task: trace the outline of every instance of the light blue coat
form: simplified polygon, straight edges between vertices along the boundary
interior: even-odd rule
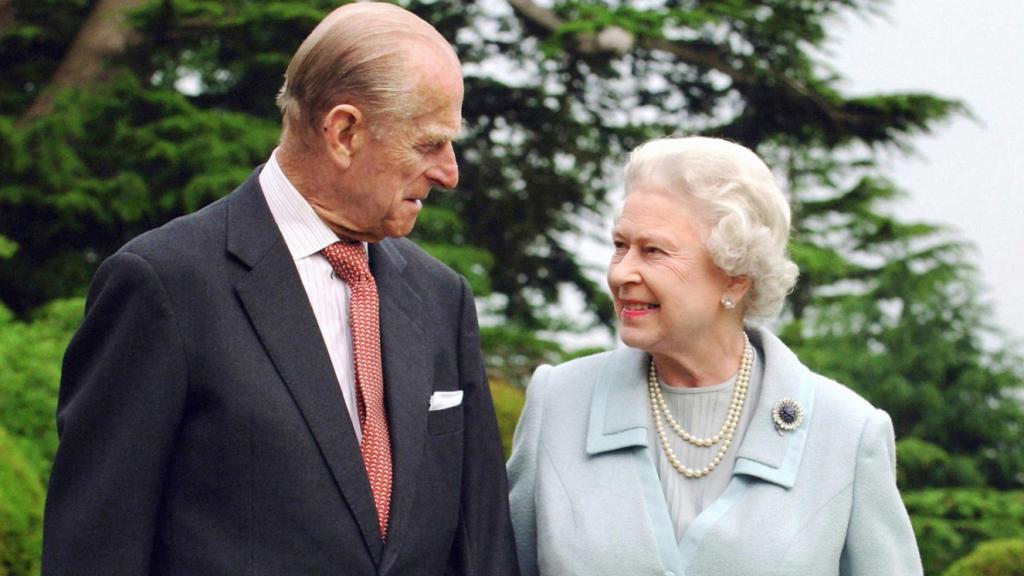
[[[755,329],[748,332],[753,343],[762,350],[765,364],[763,387],[747,431],[738,448],[735,469],[725,492],[694,520],[678,543],[651,453],[659,447],[648,445],[647,354],[623,347],[553,367],[541,366],[533,376],[508,467],[511,485],[511,508],[523,576],[609,575],[742,576],[898,576],[923,574],[909,519],[896,488],[894,434],[890,418],[845,387],[810,371],[772,333]],[[770,416],[774,402],[783,397],[798,399],[806,414],[799,429],[779,435]]]

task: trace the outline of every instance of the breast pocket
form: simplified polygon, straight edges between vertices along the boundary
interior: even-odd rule
[[[462,431],[463,427],[463,408],[461,404],[450,408],[430,411],[428,415],[428,429],[431,434],[436,435],[442,435]]]
[[[460,405],[444,409],[428,412],[428,430],[422,478],[436,487],[431,498],[432,506],[440,505],[449,500],[442,508],[449,506],[458,510],[459,490],[451,490],[451,486],[458,486],[461,479],[464,448],[464,418],[463,409]]]

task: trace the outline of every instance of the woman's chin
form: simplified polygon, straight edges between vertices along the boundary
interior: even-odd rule
[[[641,331],[628,328],[620,327],[620,338],[623,344],[628,347],[643,350],[647,350],[651,344],[651,340],[650,336]]]

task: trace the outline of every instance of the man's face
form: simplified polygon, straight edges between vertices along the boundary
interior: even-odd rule
[[[432,54],[411,66],[419,77],[413,100],[418,105],[409,121],[390,121],[374,135],[367,129],[365,144],[353,157],[347,180],[349,184],[343,199],[348,228],[352,228],[351,235],[361,240],[378,241],[386,237],[400,237],[411,233],[424,201],[433,187],[453,189],[458,181],[458,170],[453,144],[460,132],[462,123],[461,108],[463,97],[462,75],[454,56],[444,59]]]

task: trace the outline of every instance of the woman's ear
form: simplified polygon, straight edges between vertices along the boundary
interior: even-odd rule
[[[723,297],[727,297],[733,301],[737,305],[741,303],[753,285],[753,281],[751,277],[746,275],[741,275],[737,276],[729,276]]]
[[[326,113],[322,127],[324,143],[329,156],[340,169],[347,169],[350,165],[353,157],[363,145],[365,124],[362,112],[356,107],[350,104],[339,104]]]

